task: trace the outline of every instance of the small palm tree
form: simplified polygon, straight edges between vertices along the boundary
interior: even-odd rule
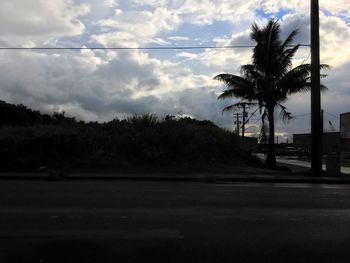
[[[229,74],[219,74],[214,78],[226,84],[228,88],[217,99],[236,98],[240,98],[242,102],[252,103],[258,105],[261,114],[262,124],[261,135],[264,137],[268,132],[268,151],[265,166],[272,168],[276,167],[276,161],[274,145],[275,129],[274,123],[275,111],[278,107],[280,112],[279,117],[286,121],[292,118],[291,113],[287,111],[286,107],[282,105],[287,99],[289,95],[310,90],[311,86],[310,80],[311,68],[311,64],[303,64],[293,68],[292,65],[292,60],[300,45],[291,46],[294,38],[297,34],[298,30],[291,32],[284,42],[280,40],[280,24],[274,20],[270,20],[265,27],[261,28],[255,23],[252,26],[251,38],[256,44],[253,50],[252,60],[252,64],[243,65],[240,69],[241,76]],[[239,103],[228,106],[223,110],[233,110]],[[325,69],[328,65],[322,65]]]

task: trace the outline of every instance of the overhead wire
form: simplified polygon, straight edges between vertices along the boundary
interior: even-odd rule
[[[324,112],[328,114],[328,115],[338,119],[341,119],[339,118],[341,117],[337,116],[336,115],[324,110]]]
[[[305,114],[294,115],[291,117],[295,118],[300,117],[304,117],[312,114],[310,113],[303,113]]]
[[[228,46],[172,46],[150,47],[0,47],[0,50],[6,51],[7,50],[12,50],[16,51],[16,50],[20,51],[21,50],[30,50],[34,51],[37,50],[186,50],[209,49],[234,49],[253,48],[256,46],[252,45],[230,45]],[[306,47],[310,47],[310,45],[308,44],[302,44],[298,46]],[[290,45],[291,47],[297,45]]]

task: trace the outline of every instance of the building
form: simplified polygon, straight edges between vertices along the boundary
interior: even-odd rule
[[[340,115],[340,144],[341,158],[342,162],[346,164],[350,164],[350,112],[346,113],[344,113]]]
[[[341,162],[346,165],[350,164],[350,112],[346,113],[340,114],[340,132],[323,132],[323,154],[340,153],[341,158]],[[293,134],[293,140],[295,147],[300,148],[307,151],[311,150],[311,134]]]
[[[340,132],[324,132],[323,135],[323,154],[327,154],[339,152],[341,150],[340,147]],[[296,148],[300,148],[303,150],[310,152],[311,150],[311,134],[309,133],[307,134],[293,134],[293,143]]]

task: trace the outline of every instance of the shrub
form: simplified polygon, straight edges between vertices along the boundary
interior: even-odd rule
[[[237,155],[235,139],[231,132],[222,129],[209,121],[200,121],[189,118],[167,118],[160,120],[152,114],[132,116],[124,120],[115,119],[106,123],[89,122],[91,123],[76,122],[74,118],[67,118],[62,114],[55,114],[51,117],[52,123],[22,122],[22,125],[14,124],[3,125],[0,130],[0,146],[1,170],[36,169],[41,166],[53,168],[70,168],[89,169],[93,168],[114,169],[147,165],[154,166],[202,166],[206,165],[232,163],[237,159]]]

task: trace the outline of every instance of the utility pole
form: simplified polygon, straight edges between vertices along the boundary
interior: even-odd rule
[[[234,125],[236,125],[235,132],[236,135],[239,136],[240,126],[241,122],[240,120],[241,114],[237,112],[237,113],[233,115],[235,120],[236,117],[236,121],[234,121]]]
[[[324,123],[323,125],[324,121],[324,111],[325,110],[321,109],[321,125],[322,137],[323,139],[324,127]]]
[[[244,139],[245,133],[245,127],[246,121],[245,117],[246,119],[246,113],[247,115],[246,110],[246,103],[243,103],[242,105],[243,109],[242,124],[242,136]]]
[[[311,169],[314,174],[319,174],[322,170],[322,135],[321,112],[321,106],[320,83],[320,50],[319,27],[319,0],[311,0]]]
[[[239,137],[240,124],[242,124],[241,129],[242,127],[242,137],[246,136],[245,135],[245,124],[247,124],[249,120],[250,119],[246,120],[246,119],[248,116],[247,107],[249,110],[250,104],[245,102],[241,102],[234,105],[240,108],[238,109],[242,108],[243,113],[236,113],[237,120],[234,122],[237,126],[237,134]],[[242,122],[239,121],[239,118],[242,117]]]

